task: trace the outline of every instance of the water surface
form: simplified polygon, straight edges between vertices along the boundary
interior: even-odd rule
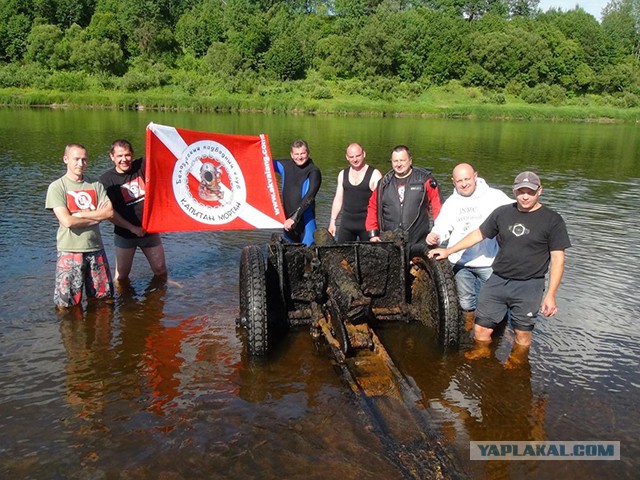
[[[52,306],[56,220],[43,206],[47,185],[65,172],[61,157],[65,143],[82,142],[90,151],[89,174],[97,175],[110,166],[107,150],[113,139],[126,136],[142,154],[146,126],[150,121],[190,129],[239,134],[268,133],[273,156],[286,156],[291,140],[305,137],[325,179],[317,202],[320,224],[326,226],[338,171],[345,166],[344,149],[353,140],[364,144],[369,162],[386,172],[390,149],[401,142],[413,148],[415,164],[432,168],[445,196],[451,194],[450,171],[459,161],[471,162],[490,184],[506,191],[519,170],[537,170],[544,183],[543,201],[564,215],[573,242],[558,298],[559,316],[538,322],[528,366],[512,372],[503,366],[514,339],[508,328],[496,344],[493,358],[470,363],[459,353],[443,355],[423,328],[413,324],[380,332],[397,365],[417,386],[432,418],[433,432],[458,455],[464,473],[475,479],[636,478],[640,465],[639,360],[640,354],[637,246],[640,242],[636,219],[640,196],[637,126],[426,119],[187,114],[140,112],[37,110],[0,110],[0,418],[0,475],[4,478],[404,478],[325,353],[304,329],[289,336],[267,361],[250,362],[243,354],[242,335],[236,329],[239,254],[243,245],[267,243],[272,232],[204,232],[163,234],[171,280],[166,286],[152,283],[144,256],[135,257],[131,288],[120,292],[113,305],[93,304],[78,315],[57,313]],[[622,442],[621,462],[469,462],[469,440],[602,440]],[[102,225],[109,258],[114,262],[111,227]]]

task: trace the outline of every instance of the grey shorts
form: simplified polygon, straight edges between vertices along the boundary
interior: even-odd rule
[[[114,243],[116,247],[126,249],[134,249],[138,247],[142,248],[146,248],[155,247],[161,245],[161,239],[158,233],[148,234],[143,237],[127,238],[117,234],[114,235]]]
[[[515,280],[502,278],[494,273],[486,282],[481,289],[476,312],[475,323],[487,328],[495,329],[502,321],[508,312],[510,312],[511,323],[515,330],[532,331],[540,308],[545,288],[545,278],[535,278],[527,280]]]

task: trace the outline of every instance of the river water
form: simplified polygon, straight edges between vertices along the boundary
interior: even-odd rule
[[[459,461],[460,474],[479,479],[565,479],[636,478],[640,467],[639,357],[640,353],[638,281],[640,232],[636,222],[640,196],[640,148],[637,126],[577,123],[498,122],[469,120],[204,114],[100,111],[0,110],[0,438],[0,477],[41,479],[342,478],[394,479],[404,477],[327,356],[305,329],[291,333],[267,361],[250,362],[243,353],[242,333],[237,330],[239,256],[243,245],[267,243],[271,231],[163,234],[171,279],[166,285],[152,283],[144,256],[137,254],[130,290],[120,291],[113,306],[92,305],[79,314],[58,314],[52,304],[56,218],[43,208],[47,185],[65,171],[60,155],[66,142],[85,143],[90,155],[88,173],[96,175],[109,167],[108,148],[113,139],[126,136],[143,154],[145,127],[150,121],[183,128],[234,134],[269,134],[273,156],[286,156],[292,139],[305,137],[325,179],[318,200],[319,224],[326,226],[338,172],[345,164],[344,149],[352,140],[363,143],[371,163],[386,172],[391,147],[404,142],[414,150],[414,163],[432,168],[445,196],[451,194],[450,171],[457,162],[471,162],[489,183],[509,193],[510,182],[521,169],[538,171],[545,187],[541,200],[564,215],[573,242],[558,298],[559,314],[536,325],[529,365],[514,371],[503,368],[513,340],[508,328],[496,344],[493,358],[467,362],[461,352],[443,355],[420,326],[407,324],[380,334],[400,370],[416,385],[428,409],[432,431]],[[621,461],[469,461],[470,440],[620,441]],[[102,225],[107,250],[114,265],[111,227]]]

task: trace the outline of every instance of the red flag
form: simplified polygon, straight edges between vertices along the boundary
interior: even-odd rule
[[[267,228],[283,228],[284,216],[273,168],[267,135],[249,136],[218,134],[185,130],[151,123],[147,126],[146,139],[146,193],[143,217],[143,227],[150,232],[207,230],[233,230]]]

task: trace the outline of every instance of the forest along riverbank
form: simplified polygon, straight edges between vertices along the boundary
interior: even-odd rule
[[[169,90],[165,92],[160,91],[131,93],[116,91],[83,92],[37,91],[30,89],[0,89],[0,106],[7,108],[22,108],[83,109],[87,110],[106,109],[138,111],[220,113],[244,113],[378,117],[458,118],[477,119],[567,122],[612,123],[638,123],[640,119],[640,108],[619,108],[604,105],[598,95],[583,99],[583,105],[567,105],[527,104],[508,95],[502,104],[487,103],[475,88],[457,87],[451,90],[436,88],[420,97],[413,99],[372,100],[359,95],[337,96],[331,99],[309,99],[303,91],[296,95],[252,95],[234,94],[206,97],[177,95]]]

